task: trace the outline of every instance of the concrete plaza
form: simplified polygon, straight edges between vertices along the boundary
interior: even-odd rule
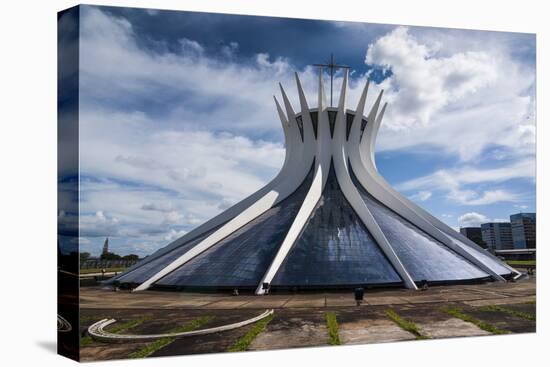
[[[368,290],[361,306],[357,306],[351,292],[326,292],[316,293],[274,294],[266,296],[148,291],[132,293],[123,291],[116,292],[96,287],[82,287],[80,292],[81,312],[81,330],[84,335],[88,326],[103,318],[115,318],[121,323],[137,320],[147,320],[125,332],[132,334],[158,333],[170,331],[177,325],[183,325],[204,316],[211,320],[203,327],[212,327],[240,321],[257,315],[266,309],[275,309],[274,317],[260,333],[247,345],[246,350],[259,350],[322,346],[330,344],[328,325],[326,319],[327,313],[335,314],[340,344],[362,344],[413,340],[418,339],[492,335],[490,334],[536,332],[535,277],[513,283],[493,283],[431,287],[423,292],[403,289]],[[215,334],[176,339],[149,355],[154,356],[224,352],[250,332],[254,324],[237,329]],[[109,344],[88,340],[81,348],[81,360],[123,359],[135,352],[147,347],[147,343],[135,342],[120,344]],[[388,315],[389,310],[416,328],[411,330]],[[448,308],[460,311],[457,315],[446,312]]]

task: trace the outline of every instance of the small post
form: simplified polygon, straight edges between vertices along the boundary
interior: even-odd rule
[[[364,299],[364,288],[360,287],[354,289],[354,295],[357,306],[360,306]]]

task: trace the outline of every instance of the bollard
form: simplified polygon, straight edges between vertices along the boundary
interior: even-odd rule
[[[354,293],[355,300],[357,304],[357,306],[360,306],[364,298],[364,288],[360,287],[359,288],[355,288]]]

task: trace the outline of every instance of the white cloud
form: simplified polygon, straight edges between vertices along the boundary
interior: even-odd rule
[[[174,241],[176,239],[181,237],[187,233],[186,231],[180,230],[182,231],[177,231],[173,229],[172,228],[169,232],[163,239],[168,242]]]
[[[399,101],[394,109],[394,119],[393,123],[397,126],[408,126],[428,123],[432,116],[448,104],[476,91],[496,79],[497,71],[494,58],[488,54],[480,52],[471,52],[457,53],[447,57],[437,57],[434,50],[430,49],[427,45],[419,43],[415,37],[411,35],[406,27],[397,27],[396,29],[380,38],[374,43],[369,45],[365,60],[369,64],[375,64],[392,70],[393,75],[385,84],[389,86],[393,93],[392,98]]]
[[[87,219],[86,230],[89,235],[130,236],[139,237],[142,245],[161,246],[167,233],[191,229],[261,187],[276,174],[284,159],[282,132],[271,97],[277,86],[272,75],[283,74],[281,80],[294,83],[287,62],[279,58],[271,62],[268,55],[258,56],[255,66],[249,67],[207,58],[201,45],[194,40],[180,39],[181,51],[178,55],[167,52],[158,54],[146,52],[137,46],[133,28],[127,20],[108,15],[95,8],[86,8],[82,18],[81,67],[81,100],[80,131],[82,138],[80,146],[80,163],[83,176],[102,178],[100,182],[84,180],[82,184],[82,209]],[[179,97],[181,102],[171,102],[161,119],[124,105],[140,101],[147,106],[151,97],[161,99],[167,91]],[[105,212],[117,219],[119,228],[107,227],[95,218],[95,212]],[[244,136],[239,133],[252,132],[260,136],[275,136],[272,140]],[[227,51],[238,52],[238,43],[229,43]],[[195,105],[213,103],[196,111]]]
[[[509,219],[495,218],[490,218],[483,214],[475,212],[469,212],[462,215],[458,218],[458,222],[460,227],[479,227],[481,224],[491,222],[509,222]]]
[[[513,202],[519,200],[519,196],[517,194],[503,190],[492,190],[488,191],[484,191],[481,195],[474,199],[465,202],[465,204],[472,205],[485,205],[500,202]]]
[[[83,237],[103,237],[114,236],[118,235],[119,231],[119,219],[106,215],[103,211],[97,211],[96,213],[91,215],[81,214],[79,217],[79,221],[80,235]]]
[[[515,50],[495,47],[491,44],[486,47],[476,47],[476,51],[455,51],[452,42],[441,44],[431,31],[416,31],[425,43],[418,40],[407,27],[399,27],[369,45],[365,61],[370,64],[390,70],[394,74],[380,85],[386,89],[386,98],[390,103],[380,134],[378,150],[407,149],[422,146],[434,146],[448,153],[456,154],[464,161],[473,161],[488,147],[496,145],[509,148],[512,154],[534,156],[535,149],[534,92],[534,70],[512,59],[510,54]],[[440,31],[435,36],[440,37]]]
[[[217,56],[224,55],[223,59],[208,57],[202,45],[193,40],[181,38],[179,51],[148,52],[138,46],[132,26],[126,19],[110,16],[96,8],[87,7],[83,10],[81,25],[81,102],[80,121],[82,174],[104,179],[99,182],[82,182],[82,205],[91,226],[97,212],[109,213],[108,218],[116,218],[125,235],[141,236],[133,248],[154,248],[164,244],[169,233],[188,230],[236,202],[260,187],[276,174],[284,159],[283,135],[272,100],[277,90],[276,82],[281,81],[298,111],[293,68],[289,60],[262,53],[251,58],[248,63],[236,64],[234,54],[239,51],[238,43],[223,45]],[[524,167],[510,166],[491,172],[491,179],[506,180],[512,168],[533,172],[534,122],[534,99],[528,89],[532,84],[532,73],[527,73],[503,54],[479,51],[450,53],[423,44],[404,29],[399,28],[386,37],[393,37],[400,47],[393,52],[382,40],[369,48],[370,60],[391,69],[394,75],[380,85],[370,84],[369,105],[381,88],[386,88],[386,99],[391,103],[379,139],[379,150],[412,149],[434,145],[438,153],[457,154],[462,160],[473,161],[486,147],[498,143],[505,155],[523,157]],[[492,189],[473,193],[463,186],[479,181],[482,170],[468,166],[448,192],[467,202],[501,200],[506,192],[495,193]],[[410,181],[411,188],[427,200],[427,193],[445,189],[445,173],[452,175],[459,171],[450,170],[433,176],[437,184]],[[307,67],[299,72],[311,106],[316,104],[317,78],[315,69]],[[359,75],[350,80],[349,107],[354,107],[366,79],[366,75]],[[152,106],[156,113],[140,111],[140,106]],[[410,66],[402,56],[411,51]],[[335,91],[340,87],[341,76],[335,78]]]
[[[226,58],[230,58],[234,56],[234,54],[238,51],[239,47],[239,46],[238,42],[233,42],[235,41],[231,42],[227,45],[222,46],[221,51],[222,55],[226,57]]]
[[[81,141],[81,168],[86,174],[136,182],[188,195],[208,196],[219,201],[220,196],[228,200],[237,200],[259,188],[268,180],[276,174],[284,159],[284,149],[282,144],[263,141],[253,141],[248,138],[227,133],[214,134],[204,131],[187,131],[161,130],[154,132],[155,121],[147,119],[136,124],[132,116],[106,113],[90,113],[84,112],[81,117],[81,132],[85,138]]]
[[[458,222],[460,227],[476,227],[483,223],[490,222],[491,220],[486,216],[482,214],[475,212],[470,212],[462,215],[458,218]]]
[[[513,206],[518,209],[522,210],[526,210],[530,207],[528,205],[524,205],[514,204]]]
[[[170,202],[168,203],[147,203],[142,205],[141,208],[143,210],[153,211],[166,212],[170,212],[174,210],[174,205]]]
[[[411,200],[416,201],[416,200],[421,201],[425,201],[429,199],[432,195],[433,194],[429,191],[420,191],[415,194],[411,196],[410,195]]]
[[[179,40],[179,41],[181,48],[182,53],[186,55],[187,56],[202,56],[204,52],[204,48],[197,42],[186,38],[183,38]]]
[[[443,192],[450,199],[458,203],[466,205],[484,205],[504,201],[513,202],[521,199],[521,195],[504,189],[488,189],[477,191],[469,188],[472,184],[493,183],[491,184],[501,183],[513,179],[522,178],[533,179],[535,174],[534,167],[529,159],[526,159],[507,166],[489,169],[482,169],[466,166],[456,169],[442,169],[428,175],[406,181],[396,185],[397,189],[405,191],[420,190],[433,190]]]
[[[181,214],[176,211],[171,211],[164,214],[164,223],[171,224],[175,224],[180,223],[183,217]]]
[[[78,239],[79,245],[86,245],[91,243],[91,241],[87,238],[83,237],[79,237]]]

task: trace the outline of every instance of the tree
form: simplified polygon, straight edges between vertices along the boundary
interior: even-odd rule
[[[86,260],[92,255],[88,252],[80,252],[80,261],[81,263],[86,262]]]
[[[122,257],[123,260],[135,261],[139,260],[139,256],[135,254],[129,254]]]
[[[100,257],[100,260],[120,260],[121,258],[121,256],[115,253],[109,252],[105,252],[107,253],[102,253]]]

